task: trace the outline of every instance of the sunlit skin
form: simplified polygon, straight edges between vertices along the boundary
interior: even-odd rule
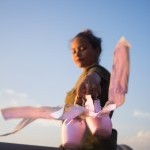
[[[93,48],[91,44],[89,43],[87,39],[81,37],[79,38],[80,37],[76,38],[72,41],[71,45],[72,57],[72,58],[75,64],[80,68],[82,68],[82,70],[86,69],[86,68],[95,63],[97,63],[97,50]]]
[[[96,63],[98,63],[98,50],[93,48],[92,46],[86,38],[79,37],[74,39],[73,40],[71,44],[72,59],[77,66],[82,69],[83,72],[87,67],[88,67]],[[93,72],[91,73],[90,73],[78,84],[77,91],[77,96],[75,102],[76,103],[80,105],[84,104],[82,102],[82,101],[86,94],[91,94],[93,98],[94,97],[97,97],[97,94],[100,90],[100,79],[99,75],[96,74],[98,73]]]

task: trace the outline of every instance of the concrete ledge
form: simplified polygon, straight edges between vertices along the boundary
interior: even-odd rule
[[[59,148],[51,147],[38,146],[30,145],[19,144],[7,143],[0,142],[0,150],[61,150]]]

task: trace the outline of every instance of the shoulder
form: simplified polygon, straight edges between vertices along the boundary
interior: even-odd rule
[[[104,80],[109,81],[110,79],[110,72],[104,67],[100,65],[96,65],[91,67],[88,69],[88,72],[95,72]]]
[[[99,67],[100,69],[101,78],[102,78],[107,81],[110,81],[110,72],[104,67],[100,65]]]

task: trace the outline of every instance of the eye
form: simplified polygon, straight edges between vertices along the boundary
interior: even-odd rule
[[[71,50],[72,54],[75,54],[77,52],[75,51],[77,50],[73,49]]]
[[[80,51],[84,51],[86,48],[87,47],[81,46],[79,47]]]

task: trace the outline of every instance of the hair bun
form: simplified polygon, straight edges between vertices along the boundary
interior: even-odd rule
[[[92,30],[88,29],[86,29],[81,32],[88,35],[93,35],[93,34]]]

